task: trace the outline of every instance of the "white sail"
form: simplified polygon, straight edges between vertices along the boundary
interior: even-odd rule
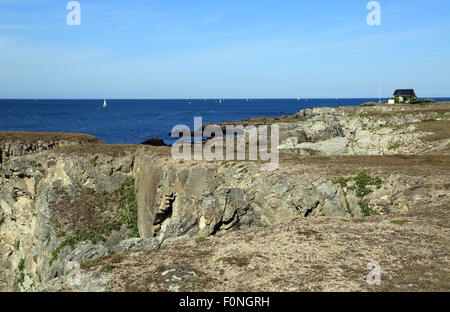
[[[106,108],[107,106],[106,100],[104,100],[103,107]]]

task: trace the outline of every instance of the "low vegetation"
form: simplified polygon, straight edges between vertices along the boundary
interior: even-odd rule
[[[361,200],[358,204],[364,216],[376,215],[377,212],[369,208],[363,201],[364,197],[374,191],[367,186],[373,186],[380,190],[382,183],[381,177],[377,176],[373,178],[369,175],[367,170],[364,169],[359,171],[355,177],[351,178],[337,177],[333,182],[333,184],[338,184],[344,189],[344,193],[346,205],[347,212],[353,217],[353,213],[350,208],[350,205],[347,199],[348,191],[355,191],[357,197],[361,198]],[[351,181],[354,183],[351,185],[347,185]]]
[[[402,225],[410,221],[403,219],[400,220],[392,220],[391,223],[397,225]]]
[[[19,262],[18,265],[16,272],[17,276],[17,283],[22,286],[24,282],[25,278],[24,270],[25,266],[25,259],[22,258]]]
[[[380,177],[376,176],[378,177],[373,178],[369,176],[367,170],[360,170],[357,175],[354,179],[356,186],[358,187],[356,191],[356,195],[361,198],[368,194],[372,192],[372,190],[368,188],[366,187],[370,185],[377,186],[375,187],[380,190],[382,181]]]
[[[223,262],[231,265],[235,265],[239,267],[243,267],[247,266],[250,262],[250,258],[247,256],[230,256],[228,257],[222,257],[216,260],[216,262]]]
[[[432,99],[425,99],[421,100],[418,100],[411,103],[412,104],[425,104],[436,103],[436,100]]]
[[[374,106],[375,106],[378,104],[374,102],[366,102],[360,105],[363,107]]]
[[[401,143],[400,142],[397,142],[389,144],[388,149],[389,150],[394,150],[400,147],[401,145]]]
[[[199,244],[206,241],[207,239],[204,237],[199,237],[195,239],[195,241],[198,245]]]
[[[369,208],[365,203],[361,202],[359,202],[358,205],[360,206],[361,212],[364,216],[378,215],[377,214],[377,212]]]
[[[337,184],[342,185],[340,186],[344,188],[347,187],[347,183],[352,179],[350,178],[346,178],[340,177],[336,179],[333,182],[333,184]]]
[[[114,268],[114,266],[109,264],[105,264],[107,265],[103,265],[100,270],[100,272],[111,272]]]
[[[95,137],[90,135],[84,134],[73,133],[51,132],[4,132],[0,131],[0,142],[20,142],[31,143],[41,141],[54,141],[52,142],[62,141],[82,143],[86,144],[87,143],[94,144],[103,143]]]
[[[128,177],[116,190],[110,193],[106,192],[97,193],[93,189],[81,188],[78,186],[75,194],[71,196],[65,189],[58,188],[57,193],[61,197],[51,204],[51,208],[54,213],[52,220],[57,237],[63,240],[53,252],[51,262],[55,261],[59,254],[64,247],[69,246],[74,247],[78,242],[85,241],[89,241],[95,244],[106,240],[113,231],[119,231],[125,233],[127,238],[139,237],[137,222],[137,204],[135,196],[134,183],[134,179]]]
[[[101,258],[95,258],[90,260],[89,260],[81,264],[81,268],[85,270],[95,266],[99,264],[102,260]]]

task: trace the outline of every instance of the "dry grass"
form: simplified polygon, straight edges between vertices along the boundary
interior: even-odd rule
[[[102,154],[111,156],[115,157],[118,156],[122,156],[140,151],[154,155],[163,157],[166,156],[170,156],[170,147],[159,147],[139,145],[127,144],[94,144],[90,145],[72,145],[60,146],[53,149],[50,153],[63,154],[73,154],[77,155]]]
[[[111,200],[111,195],[107,193],[101,194],[97,194],[92,190],[79,188],[75,196],[70,196],[64,189],[58,188],[56,191],[60,197],[50,204],[50,208],[53,212],[52,222],[57,230],[57,235],[62,238],[74,236],[75,235],[80,236],[80,239],[87,239],[94,240],[94,244],[104,239],[104,235],[112,230],[120,231],[120,215],[118,209],[116,209],[117,204],[117,200]]]
[[[110,193],[104,192],[100,194],[91,189],[87,189],[77,186],[70,190],[71,194],[64,188],[57,187],[54,190],[58,198],[50,203],[49,207],[52,212],[52,217],[51,221],[57,235],[61,240],[59,246],[53,251],[51,263],[59,256],[59,252],[66,246],[73,246],[77,243],[83,241],[89,241],[94,244],[109,240],[114,244],[118,243],[120,240],[132,237],[139,237],[137,226],[137,205],[135,200],[134,179],[126,179],[114,192]],[[111,238],[113,233],[118,234]]]
[[[446,140],[450,140],[450,120],[442,120],[436,121],[430,121],[419,123],[413,124],[417,127],[416,131],[427,132],[433,133],[422,138],[423,141],[428,142],[432,142]]]
[[[250,260],[249,256],[230,256],[226,257],[222,257],[216,260],[216,262],[223,262],[231,265],[235,265],[239,267],[243,267],[248,266],[249,262],[250,264]]]
[[[365,111],[360,113],[361,116],[386,117],[393,116],[395,115],[412,114],[428,114],[432,115],[439,114],[445,114],[450,112],[450,108],[446,108],[440,107],[432,108],[428,107],[426,108],[422,108],[402,110],[389,111],[385,112],[376,110],[370,111]]]
[[[450,155],[370,155],[360,155],[338,156],[300,156],[292,154],[281,154],[280,159],[282,163],[289,163],[306,165],[329,166],[338,166],[343,165],[354,166],[355,168],[374,167],[386,167],[390,169],[392,167],[407,167],[405,168],[416,167],[445,168],[450,169]]]
[[[106,274],[114,281],[109,291],[168,291],[170,287],[177,286],[180,291],[223,291],[227,292],[246,291],[254,292],[265,291],[444,291],[450,291],[450,278],[448,260],[448,237],[449,219],[441,217],[448,213],[448,207],[428,207],[420,211],[412,211],[403,215],[365,217],[363,222],[345,222],[341,219],[333,218],[313,218],[270,227],[232,232],[220,237],[212,237],[207,244],[196,245],[192,240],[182,241],[167,245],[163,248],[123,259],[117,264],[110,259],[103,259],[90,269],[100,269],[107,264],[113,265],[114,269]],[[197,276],[184,277],[178,281],[167,282],[162,276],[160,267],[167,269],[187,268],[196,272]],[[368,274],[367,265],[368,261],[377,261],[382,266],[381,286],[369,286],[365,280]],[[250,235],[252,239],[244,242]]]
[[[95,137],[90,135],[85,134],[73,133],[51,132],[0,132],[0,142],[16,142],[18,141],[22,142],[31,143],[39,141],[64,141],[81,143],[88,144],[86,143],[95,144],[103,143]]]

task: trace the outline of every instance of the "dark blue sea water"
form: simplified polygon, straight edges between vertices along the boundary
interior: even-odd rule
[[[97,137],[105,143],[139,143],[152,137],[159,137],[169,144],[173,143],[175,139],[169,137],[169,133],[174,126],[180,124],[188,125],[192,130],[194,117],[203,117],[203,123],[210,122],[215,123],[246,118],[279,116],[295,113],[305,108],[319,107],[356,106],[368,101],[378,101],[378,99],[306,99],[255,99],[251,100],[241,99],[225,99],[221,103],[217,100],[107,100],[108,106],[102,109],[103,100],[0,100],[0,131],[62,132],[70,132],[91,134]]]

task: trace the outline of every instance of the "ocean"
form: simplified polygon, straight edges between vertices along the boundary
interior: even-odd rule
[[[95,136],[106,143],[138,144],[152,137],[158,137],[164,140],[166,144],[172,144],[176,139],[168,136],[174,126],[182,124],[186,125],[193,129],[194,117],[203,117],[203,123],[210,122],[214,123],[256,117],[271,117],[292,114],[306,108],[321,107],[356,106],[368,101],[378,102],[378,99],[358,99],[353,99],[289,99],[230,99],[220,100],[216,99],[154,100],[107,100],[107,107],[103,109],[103,99],[91,100],[0,100],[0,131],[53,132],[64,132],[85,133]],[[450,100],[449,98],[436,98],[436,100]]]

